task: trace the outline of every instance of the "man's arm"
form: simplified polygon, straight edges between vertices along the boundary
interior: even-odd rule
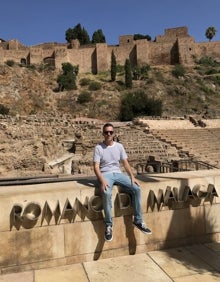
[[[135,177],[134,176],[134,175],[132,171],[131,167],[127,159],[123,159],[125,160],[122,160],[122,163],[128,175],[130,176],[132,184],[133,183],[136,183],[139,187],[139,184]]]
[[[102,175],[102,174],[100,170],[100,163],[98,162],[94,162],[93,165],[94,171],[96,176],[100,182],[101,184],[101,189],[103,193],[106,189],[107,191],[108,185],[108,184]]]

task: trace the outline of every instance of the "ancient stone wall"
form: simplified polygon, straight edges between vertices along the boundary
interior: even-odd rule
[[[156,38],[156,42],[168,42],[172,41],[175,42],[177,38],[182,38],[189,37],[188,32],[188,31],[187,27],[179,27],[175,28],[165,29],[165,34],[161,36],[157,36]]]
[[[150,54],[149,59],[150,64],[158,65],[163,64],[171,64],[171,59],[170,52],[171,54],[171,49],[173,45],[172,43],[163,43],[165,42],[157,44],[151,44]]]
[[[109,55],[107,44],[96,44],[96,51],[93,57],[92,65],[94,65],[94,68],[93,68],[95,71],[95,63],[96,65],[96,71],[97,73],[103,71],[104,71],[109,68],[109,61],[111,61],[111,58],[109,58],[110,53]]]
[[[194,64],[196,59],[206,56],[214,57],[216,60],[220,60],[220,42],[211,42],[195,43],[194,38],[189,35],[187,27],[166,29],[164,35],[156,37],[154,42],[149,42],[145,39],[138,40],[134,40],[132,35],[119,36],[119,45],[109,46],[105,43],[101,43],[93,45],[80,46],[75,39],[72,43],[72,49],[68,48],[68,44],[52,43],[46,43],[30,47],[23,46],[18,40],[11,40],[7,42],[0,42],[0,63],[2,64],[8,60],[13,60],[17,63],[32,64],[40,64],[51,61],[56,68],[60,69],[63,62],[68,62],[74,65],[79,65],[79,72],[83,73],[88,72],[96,73],[110,70],[111,64],[111,53],[113,50],[116,57],[117,64],[124,65],[126,59],[130,59],[132,65],[143,64],[157,65],[182,64]]]
[[[217,60],[219,61],[220,59],[220,51],[219,53],[220,47],[220,42],[201,42],[203,43],[195,44],[195,51],[196,57],[200,58],[204,56],[208,56],[212,57]]]
[[[109,54],[111,54],[112,49],[116,57],[117,64],[122,65],[124,65],[127,58],[128,60],[130,56],[130,54],[131,54],[134,47],[134,45],[128,44],[124,46],[123,45],[123,49],[121,46],[113,47],[114,48],[109,47],[108,50]]]
[[[69,62],[73,64],[74,65],[79,65],[79,71],[82,73],[88,72],[92,72],[93,67],[94,63],[93,60],[95,51],[95,47],[93,48],[89,47],[91,48],[70,49],[68,49],[67,52],[67,56],[60,60],[61,64],[64,62]],[[57,67],[61,68],[61,65],[57,65]],[[62,61],[65,60],[67,61]]]
[[[194,64],[194,56],[196,53],[196,44],[194,43],[194,39],[190,37],[186,38],[179,38],[177,42],[178,45],[179,61],[180,64]]]

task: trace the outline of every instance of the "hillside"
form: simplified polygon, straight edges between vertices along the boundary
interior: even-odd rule
[[[129,90],[125,89],[124,80],[124,73],[117,74],[116,82],[110,82],[110,73],[103,73],[96,75],[88,74],[79,74],[77,78],[77,90],[57,92],[57,81],[58,71],[45,69],[21,67],[17,65],[10,67],[6,65],[0,67],[0,106],[9,109],[9,116],[0,116],[0,177],[16,177],[55,173],[62,174],[92,174],[91,166],[93,147],[102,138],[100,130],[103,121],[115,121],[124,131],[120,133],[120,137],[124,136],[134,166],[138,162],[145,162],[151,153],[158,160],[165,159],[167,160],[192,156],[206,162],[206,156],[201,157],[201,153],[194,149],[194,153],[185,145],[185,151],[178,151],[181,146],[173,147],[172,141],[165,142],[152,131],[155,135],[143,133],[144,128],[134,128],[132,124],[128,127],[126,123],[120,124],[117,119],[120,111],[120,100],[124,93],[132,93],[142,90],[150,97],[161,99],[163,103],[163,113],[162,118],[172,117],[172,119],[181,120],[183,116],[196,116],[211,119],[220,117],[220,83],[219,66],[200,65],[195,67],[184,68],[184,75],[177,78],[172,73],[175,67],[171,66],[151,67],[145,80],[133,80],[133,88]],[[87,100],[78,99],[83,93],[91,99]],[[219,145],[219,138],[215,133],[212,138],[216,137]],[[216,159],[211,164],[216,164]],[[202,137],[205,141],[208,137]],[[219,156],[214,152],[215,157]]]
[[[220,116],[220,66],[203,65],[199,65],[195,67],[184,67],[185,74],[177,79],[172,73],[174,66],[169,66],[151,67],[145,80],[133,80],[133,88],[130,90],[125,89],[124,82],[124,73],[117,74],[116,82],[110,82],[110,73],[102,73],[97,75],[87,74],[79,74],[77,78],[77,90],[56,92],[58,71],[36,68],[28,68],[15,65],[11,67],[5,65],[0,67],[0,104],[6,106],[9,110],[10,115],[48,114],[69,114],[74,117],[83,116],[107,120],[117,120],[120,109],[120,99],[123,94],[129,92],[134,92],[141,89],[146,92],[148,96],[161,99],[163,103],[163,116],[179,116],[197,114],[202,114],[209,118]],[[80,104],[77,100],[79,94],[85,92],[91,96],[91,101]],[[90,85],[93,81],[101,85],[100,90],[90,90]],[[81,84],[83,79],[87,81],[87,84]]]

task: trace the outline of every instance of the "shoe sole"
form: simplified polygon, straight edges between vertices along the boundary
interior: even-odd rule
[[[113,240],[113,237],[109,240],[104,237],[105,241],[109,242]]]
[[[151,232],[146,232],[142,230],[137,226],[133,223],[134,228],[135,227],[140,231],[146,235],[151,235],[153,233]]]

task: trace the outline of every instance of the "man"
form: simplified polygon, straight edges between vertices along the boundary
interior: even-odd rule
[[[134,211],[134,219],[133,224],[141,231],[146,234],[151,234],[151,230],[147,228],[142,219],[141,196],[141,190],[137,181],[134,176],[127,158],[127,155],[124,148],[122,144],[114,141],[114,126],[110,123],[106,123],[103,127],[103,131],[104,141],[100,143],[95,146],[93,159],[94,163],[94,171],[98,179],[99,185],[101,191],[104,211],[105,215],[105,222],[106,226],[105,233],[105,241],[111,241],[113,237],[112,232],[113,225],[112,216],[112,201],[111,203],[112,191],[113,185],[119,185],[125,188],[125,191],[131,195],[132,199],[132,203]],[[120,163],[121,161],[127,173],[128,174],[122,173],[120,167]]]

